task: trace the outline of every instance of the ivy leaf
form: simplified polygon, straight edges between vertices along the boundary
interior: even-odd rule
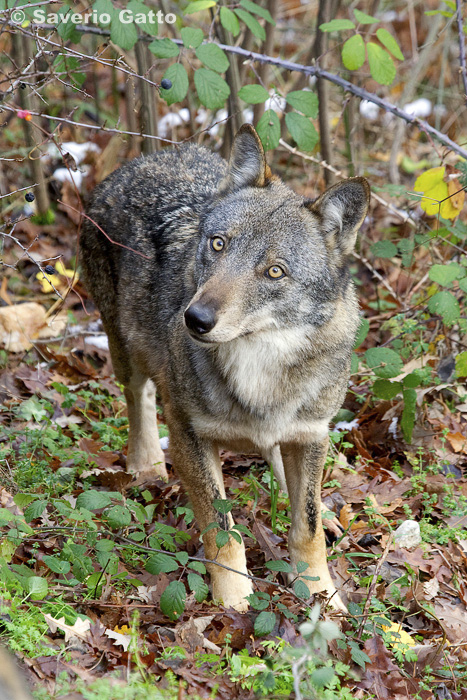
[[[376,257],[385,258],[392,258],[396,256],[398,251],[397,246],[393,243],[389,241],[378,241],[372,245],[370,249],[372,254]]]
[[[313,92],[305,90],[300,90],[296,91],[292,91],[286,95],[286,102],[299,112],[303,113],[306,117],[316,118],[318,115],[318,96]]]
[[[398,44],[395,38],[391,35],[389,31],[383,28],[379,28],[376,33],[378,39],[393,56],[397,59],[403,61],[404,57]]]
[[[235,14],[231,10],[224,6],[222,6],[220,10],[220,20],[222,25],[227,31],[231,32],[234,37],[238,35],[240,31],[240,27],[239,22]]]
[[[367,47],[370,70],[372,77],[380,84],[385,85],[389,85],[393,82],[396,75],[396,69],[389,53],[378,45],[372,42],[368,42]]]
[[[401,382],[392,382],[387,379],[379,379],[374,382],[373,387],[373,392],[376,397],[381,398],[386,400],[390,400],[394,398],[402,390],[402,386]]]
[[[196,49],[202,42],[204,38],[204,35],[202,30],[198,28],[185,27],[181,29],[181,35],[183,43],[186,48],[192,48]]]
[[[179,49],[178,45],[171,40],[167,38],[157,39],[152,42],[148,45],[149,50],[156,56],[159,58],[170,58],[175,57],[179,55]]]
[[[179,102],[184,99],[187,93],[189,84],[187,72],[182,64],[178,63],[174,63],[168,67],[164,74],[163,78],[172,81],[172,86],[169,90],[163,89],[160,90],[161,97],[170,105],[176,102]]]
[[[329,32],[346,30],[355,28],[355,24],[351,20],[345,19],[334,19],[329,22],[321,24],[318,28],[323,32]]]
[[[188,573],[188,585],[191,591],[194,592],[197,602],[201,603],[207,598],[209,591],[208,585],[205,582],[201,576],[195,573]]]
[[[457,279],[465,276],[465,269],[456,263],[452,263],[448,265],[438,264],[433,264],[428,273],[429,277],[432,281],[436,282],[442,286],[447,286]]]
[[[354,14],[356,19],[359,24],[365,24],[369,25],[371,24],[378,23],[379,22],[378,18],[376,18],[358,10],[359,9],[354,9]]]
[[[260,40],[264,41],[266,37],[266,34],[264,29],[258,21],[250,13],[245,10],[241,9],[235,9],[234,11],[237,16],[242,20],[255,37],[259,38]]]
[[[456,322],[460,317],[460,309],[458,301],[450,291],[441,291],[430,298],[428,302],[428,307],[431,313],[441,315],[445,324],[449,326]]]
[[[196,50],[196,55],[202,62],[205,65],[209,68],[219,73],[225,72],[229,67],[229,61],[223,50],[213,43],[207,43],[199,46]]]
[[[216,5],[216,0],[195,0],[194,2],[190,2],[184,10],[184,14],[192,14],[203,10],[208,9]]]
[[[116,45],[125,50],[128,51],[132,49],[138,40],[138,33],[134,22],[128,23],[122,23],[118,13],[114,13],[111,23],[111,27],[110,38]]]
[[[304,151],[312,151],[318,141],[318,134],[314,126],[308,118],[295,112],[288,112],[285,116],[286,125],[299,148]]]
[[[185,608],[186,594],[186,590],[184,584],[180,581],[172,581],[167,587],[161,595],[160,604],[161,611],[173,621],[177,620],[183,612]]]
[[[204,106],[210,109],[217,109],[223,106],[230,93],[230,88],[226,81],[216,73],[206,68],[198,68],[194,74],[194,80],[199,99]]]
[[[264,19],[269,23],[274,26],[276,24],[272,17],[270,13],[266,8],[259,5],[255,3],[250,0],[240,0],[240,5],[246,10],[250,12],[259,16]]]
[[[381,348],[377,347],[368,349],[365,353],[365,357],[368,367],[373,370],[377,376],[388,379],[399,375],[403,369],[403,363],[398,353],[389,348]]]
[[[242,100],[250,104],[257,104],[265,102],[269,97],[269,93],[263,86],[254,84],[256,85],[245,85],[239,90],[238,95]]]
[[[265,111],[256,126],[256,130],[261,140],[265,151],[274,149],[278,146],[280,137],[280,124],[278,116],[273,110],[270,109]]]
[[[264,611],[260,612],[254,623],[254,631],[256,636],[264,636],[270,634],[273,630],[276,623],[276,615],[272,612]]]
[[[345,67],[349,70],[357,70],[361,68],[365,61],[366,54],[364,41],[360,34],[356,34],[347,40],[342,47],[342,60]]]
[[[145,568],[150,574],[157,575],[161,573],[167,573],[178,570],[179,566],[177,561],[174,557],[161,553],[156,553],[147,560]]]
[[[416,408],[416,401],[417,395],[415,389],[411,388],[404,388],[403,391],[404,406],[400,424],[405,441],[410,444],[412,439],[412,435],[415,422]]]

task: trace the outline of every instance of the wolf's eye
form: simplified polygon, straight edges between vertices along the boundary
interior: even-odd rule
[[[273,265],[267,270],[266,275],[268,277],[272,279],[279,279],[285,276],[285,272],[284,271],[281,267],[277,265]]]
[[[224,249],[225,244],[224,240],[220,237],[214,237],[210,239],[210,245],[211,249],[217,252],[219,252]]]

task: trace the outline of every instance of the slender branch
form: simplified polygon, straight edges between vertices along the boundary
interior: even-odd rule
[[[426,122],[406,112],[402,109],[375,94],[364,89],[335,74],[331,73],[316,66],[306,66],[290,61],[246,50],[238,46],[231,46],[223,44],[217,45],[226,52],[241,56],[248,60],[271,64],[283,69],[302,73],[322,78],[339,86],[345,91],[355,95],[361,99],[374,103],[385,111],[410,124],[416,125],[419,129],[430,135],[451,150],[467,160],[467,150],[458,145],[447,136]],[[81,27],[77,24],[74,29],[87,33],[109,36],[109,33],[96,27]],[[54,31],[56,29],[54,25],[38,24],[34,28]],[[174,43],[183,46],[183,40],[173,39]],[[81,57],[93,60],[93,56],[85,56],[81,54]],[[11,27],[18,28],[14,23],[8,22]],[[70,51],[74,55],[80,55],[76,51]],[[146,41],[152,41],[152,37],[148,37]],[[64,47],[58,45],[62,51]]]
[[[456,10],[458,31],[459,47],[460,70],[462,77],[464,89],[464,98],[467,104],[467,73],[466,60],[465,45],[462,15],[462,0],[456,0]]]

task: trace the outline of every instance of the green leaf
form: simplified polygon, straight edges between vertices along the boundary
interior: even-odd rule
[[[270,634],[273,630],[276,623],[276,615],[272,612],[264,611],[260,612],[255,621],[254,626],[254,632],[256,636],[264,636]]]
[[[195,0],[194,2],[190,2],[184,11],[184,14],[191,14],[216,6],[216,0]]]
[[[354,345],[355,349],[359,347],[363,343],[366,338],[369,331],[370,325],[368,319],[361,317],[360,323]]]
[[[297,596],[302,599],[307,600],[310,596],[310,592],[308,587],[302,579],[298,579],[294,584],[294,591]]]
[[[385,85],[389,85],[393,82],[396,75],[396,69],[390,55],[378,45],[372,42],[368,42],[367,46],[369,66],[372,77],[380,84]]]
[[[255,3],[250,0],[240,0],[240,5],[246,10],[261,17],[274,26],[276,24],[272,17],[270,13],[266,8],[259,5]]]
[[[195,561],[191,561],[187,566],[200,574],[206,574],[206,569],[205,565],[201,562]]]
[[[355,24],[351,20],[345,19],[334,19],[329,22],[321,24],[318,28],[323,32],[329,32],[346,30],[355,28]]]
[[[416,408],[416,401],[417,395],[415,389],[411,388],[404,388],[403,392],[404,406],[400,424],[405,441],[410,444],[411,442],[413,430],[415,422]]]
[[[71,566],[69,561],[62,560],[55,556],[43,555],[42,561],[47,565],[49,569],[55,573],[60,574],[67,574],[70,570]]]
[[[47,501],[43,500],[36,500],[29,505],[25,510],[24,515],[26,522],[30,522],[35,519],[40,517],[46,508],[47,506]]]
[[[293,572],[293,568],[292,568],[291,564],[283,560],[274,560],[266,562],[265,566],[270,570],[276,572],[284,572],[289,573]]]
[[[299,561],[296,566],[297,573],[300,574],[307,570],[309,566],[309,564],[308,563],[303,561]]]
[[[433,264],[429,271],[429,277],[432,281],[436,282],[442,286],[447,286],[457,279],[461,278],[465,276],[465,269],[456,263],[446,264],[447,265],[439,264]]]
[[[318,96],[313,92],[305,90],[299,90],[295,91],[292,91],[286,95],[286,102],[299,112],[303,113],[306,117],[316,118],[318,115]]]
[[[456,356],[455,362],[456,370],[456,374],[458,378],[467,377],[467,351],[463,351]]]
[[[88,510],[98,510],[109,506],[112,502],[112,500],[108,493],[104,491],[91,490],[87,490],[78,495],[76,502],[76,509],[84,508]]]
[[[269,97],[269,93],[263,86],[254,84],[256,85],[245,85],[239,90],[238,95],[242,100],[250,104],[257,104],[265,102]]]
[[[379,379],[374,382],[373,389],[373,394],[379,398],[387,400],[393,399],[396,395],[400,393],[402,389],[402,385],[401,382],[392,382],[387,379]]]
[[[109,552],[113,550],[116,545],[114,541],[106,539],[101,539],[96,543],[95,547],[96,551],[105,552]]]
[[[188,573],[187,579],[188,581],[188,585],[191,591],[194,592],[196,600],[200,603],[204,601],[207,597],[209,593],[209,589],[202,577],[195,573]]]
[[[179,49],[178,45],[171,40],[167,38],[157,39],[152,42],[148,45],[149,50],[156,56],[159,58],[170,58],[175,57],[179,55]]]
[[[70,21],[70,16],[73,12],[68,5],[64,5],[58,12],[59,20],[57,24],[57,32],[63,41],[70,41],[71,43],[78,44],[81,39],[80,33],[76,29],[76,25]],[[63,21],[66,16],[69,21]]]
[[[414,388],[419,386],[421,382],[420,375],[419,377],[419,373],[416,369],[415,371],[407,375],[403,378],[402,383],[405,388]]]
[[[255,37],[259,38],[260,40],[264,41],[266,37],[266,34],[264,29],[256,19],[248,12],[242,9],[235,9],[234,11],[237,16],[242,20]]]
[[[403,369],[403,363],[398,353],[391,349],[387,348],[377,348],[369,348],[365,353],[365,357],[368,367],[373,370],[377,376],[388,379],[399,375]]]
[[[115,44],[121,48],[127,51],[132,49],[138,40],[138,33],[134,22],[127,24],[122,23],[117,13],[112,16],[110,38]]]
[[[459,303],[452,293],[448,291],[440,291],[428,300],[428,307],[431,313],[441,315],[445,324],[449,326],[459,319],[460,313]]]
[[[379,22],[379,19],[364,13],[357,9],[354,9],[354,14],[356,19],[359,24],[373,24]]]
[[[389,31],[383,28],[379,28],[376,33],[378,39],[393,56],[397,59],[403,61],[404,57],[398,44],[395,38],[391,35]]]
[[[157,575],[161,573],[167,573],[175,571],[179,568],[179,563],[174,557],[161,553],[156,553],[150,557],[146,563],[145,568],[150,574]]]
[[[202,42],[204,38],[204,35],[202,30],[198,28],[186,27],[181,29],[181,35],[185,48],[197,48]]]
[[[172,87],[168,90],[161,88],[160,93],[162,98],[170,105],[174,103],[182,101],[185,97],[187,93],[189,84],[187,72],[182,64],[178,63],[174,63],[168,67],[164,74],[163,78],[172,81]]]
[[[134,19],[138,19],[138,22],[134,21],[136,26],[151,36],[157,36],[158,32],[158,25],[157,18],[153,15],[155,14],[153,9],[148,7],[143,3],[138,0],[132,0],[127,4],[127,9],[132,11]],[[151,19],[154,21],[150,21],[149,14],[152,10],[153,14]],[[143,21],[143,17],[146,17],[145,21]],[[136,18],[137,14],[140,17]]]
[[[378,241],[372,245],[370,249],[372,254],[376,257],[387,258],[392,258],[397,255],[398,249],[396,245],[389,241],[383,241]]]
[[[45,598],[48,592],[48,584],[46,579],[36,576],[30,576],[27,580],[27,590],[32,600],[40,600]]]
[[[231,32],[234,37],[238,35],[240,31],[240,27],[239,22],[235,14],[229,9],[223,6],[222,6],[220,10],[220,20],[222,25],[227,31]]]
[[[312,151],[318,141],[318,134],[315,128],[309,119],[303,115],[293,112],[288,112],[285,116],[286,125],[293,138],[301,151]]]
[[[342,47],[342,60],[345,67],[349,70],[357,70],[361,68],[365,61],[366,54],[364,41],[360,34],[356,34],[347,40]]]
[[[323,666],[313,671],[311,675],[311,681],[314,686],[318,688],[322,688],[332,682],[335,677],[335,673],[333,668],[329,666]]]
[[[114,529],[118,529],[130,525],[131,521],[131,514],[130,510],[126,507],[121,505],[116,505],[106,510],[106,515],[109,526]]]
[[[359,648],[355,642],[351,645],[351,657],[353,661],[364,669],[366,664],[369,663],[371,664],[371,660],[366,653]]]
[[[196,51],[196,56],[209,68],[219,73],[225,72],[229,67],[229,61],[223,50],[213,43],[207,43],[199,46]]]
[[[274,149],[278,146],[280,137],[280,124],[278,116],[273,110],[270,109],[265,111],[256,126],[256,130],[262,142],[265,151]]]
[[[183,566],[187,565],[189,560],[189,556],[187,552],[183,551],[180,551],[176,553],[176,558],[179,563]]]
[[[219,549],[223,547],[229,543],[230,536],[229,532],[224,530],[221,530],[217,533],[216,538],[216,545]]]
[[[160,604],[161,611],[173,621],[177,620],[183,612],[185,608],[186,592],[184,584],[180,581],[172,581],[167,587],[161,595]]]
[[[459,287],[463,292],[467,293],[467,276],[459,281]]]
[[[230,88],[226,81],[216,73],[206,68],[198,68],[194,74],[194,80],[199,99],[204,106],[210,109],[217,109],[223,106],[230,93]]]

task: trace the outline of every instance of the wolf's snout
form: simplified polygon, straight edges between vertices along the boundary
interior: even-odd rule
[[[188,329],[200,335],[206,334],[213,329],[216,324],[216,314],[214,309],[210,307],[197,303],[194,303],[185,310],[184,316],[186,325]]]

